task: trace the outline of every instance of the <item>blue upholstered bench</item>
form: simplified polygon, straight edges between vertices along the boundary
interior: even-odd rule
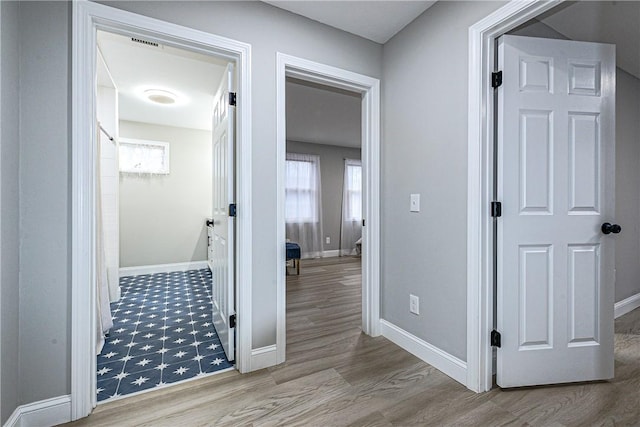
[[[290,242],[286,242],[286,261],[293,260],[294,267],[296,267],[297,271],[298,276],[300,271],[300,266],[301,250],[299,244]]]

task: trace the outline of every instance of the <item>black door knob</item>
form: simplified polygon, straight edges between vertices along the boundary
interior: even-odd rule
[[[621,226],[617,224],[613,224],[606,222],[606,223],[602,224],[601,231],[605,234],[610,234],[612,233],[617,234],[621,232]]]

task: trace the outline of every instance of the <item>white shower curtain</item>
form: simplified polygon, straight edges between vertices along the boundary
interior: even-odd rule
[[[362,237],[362,164],[360,160],[349,159],[345,159],[344,164],[343,198],[342,205],[342,216],[340,240],[340,255],[352,255],[356,254],[356,242]]]
[[[288,240],[299,244],[301,248],[301,254],[303,258],[321,257],[323,250],[322,237],[320,160],[319,156],[302,154],[287,153],[286,157],[285,178],[285,212],[286,236]]]
[[[97,214],[96,223],[96,253],[97,257],[96,268],[97,322],[97,343],[96,354],[100,353],[104,344],[104,336],[113,325],[112,315],[110,309],[109,282],[105,254],[105,244],[102,213],[102,193],[101,186],[100,157],[96,162],[96,210]],[[100,145],[102,142],[102,136],[99,132],[97,136]],[[106,143],[112,143],[108,139]]]

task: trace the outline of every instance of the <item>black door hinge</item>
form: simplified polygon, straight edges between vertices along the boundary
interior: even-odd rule
[[[229,105],[232,106],[236,106],[237,101],[237,97],[235,92],[230,92],[229,95]]]
[[[491,204],[491,216],[495,218],[503,216],[502,215],[502,207],[501,202],[496,201],[492,201]]]
[[[502,85],[503,77],[502,71],[497,71],[499,72],[493,72],[491,78],[491,82],[492,88],[497,88]]]
[[[491,346],[500,348],[501,346],[501,334],[497,331],[492,329],[490,341],[491,342]]]
[[[365,224],[365,219],[362,219],[362,225],[364,228]]]
[[[229,205],[229,216],[232,217],[236,217],[237,215],[237,208],[235,203],[233,203]]]
[[[235,328],[236,324],[236,315],[234,314],[229,317],[229,328]]]

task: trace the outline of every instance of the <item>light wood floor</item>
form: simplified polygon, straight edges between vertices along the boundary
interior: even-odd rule
[[[160,426],[238,425],[371,426],[411,425],[432,426],[463,426],[530,425],[543,426],[640,425],[640,308],[616,321],[616,378],[608,382],[520,389],[505,391],[497,389],[481,394],[476,394],[383,338],[372,338],[362,334],[360,328],[360,259],[344,258],[338,263],[322,260],[302,262],[301,276],[287,276],[287,362],[280,366],[244,375],[228,372],[99,406],[90,417],[69,425],[124,426],[137,425]]]

